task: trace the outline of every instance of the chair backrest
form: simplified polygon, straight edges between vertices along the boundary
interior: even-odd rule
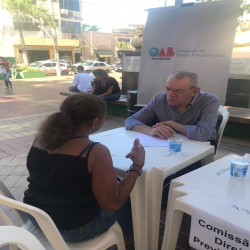
[[[26,230],[19,227],[11,226],[1,226],[0,229],[0,248],[6,245],[14,244],[19,246],[20,247],[25,250],[45,250],[45,249],[36,237]]]
[[[220,143],[223,132],[225,128],[227,122],[229,118],[229,114],[228,110],[224,107],[220,105],[219,108],[218,113],[222,115],[222,121],[219,129],[217,135],[216,139],[217,147],[218,148]]]
[[[8,189],[3,183],[0,179],[0,195],[2,195],[14,200],[16,199],[14,197]],[[22,223],[26,223],[25,222],[27,219],[27,215],[21,211],[15,210],[14,208],[14,210],[17,214],[20,219],[21,219]]]
[[[37,208],[20,202],[6,197],[1,195],[0,196],[0,204],[2,204],[10,207],[16,209],[20,210],[29,214],[33,216],[36,220],[44,234],[48,240],[55,250],[69,250],[69,249],[55,225],[54,223],[47,213]]]

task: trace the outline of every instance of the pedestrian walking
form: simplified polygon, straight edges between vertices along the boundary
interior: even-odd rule
[[[6,72],[5,79],[6,88],[9,88],[7,89],[12,88],[12,84],[9,79],[11,75],[11,70],[8,68],[6,68]]]
[[[0,74],[2,74],[3,78],[4,82],[5,81],[6,73],[7,73],[5,68],[1,65],[0,66]]]

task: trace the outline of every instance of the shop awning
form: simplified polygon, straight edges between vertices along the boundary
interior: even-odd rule
[[[109,57],[113,57],[114,55],[113,51],[111,50],[95,50],[95,51],[98,55],[98,56],[102,58]]]

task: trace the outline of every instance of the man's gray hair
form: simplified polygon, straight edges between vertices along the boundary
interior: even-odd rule
[[[198,77],[195,73],[184,71],[177,71],[172,74],[170,76],[176,79],[180,79],[179,80],[185,77],[188,77],[190,80],[190,87],[197,87],[198,85]]]

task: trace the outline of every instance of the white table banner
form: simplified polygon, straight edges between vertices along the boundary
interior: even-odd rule
[[[197,74],[199,79],[198,81],[202,91],[213,93],[219,97],[222,105],[224,105],[227,87],[232,51],[239,13],[240,0],[230,0],[200,3],[196,3],[192,6],[180,7],[182,6],[175,6],[152,9],[149,10],[148,17],[144,32],[140,68],[137,104],[147,104],[155,94],[163,89],[165,85],[167,77],[175,71],[183,70],[193,72]]]
[[[192,217],[190,237],[189,242],[190,246],[198,250],[203,250],[207,249],[214,250],[250,250],[250,231],[248,231],[211,214],[208,213],[197,208],[192,208]],[[224,210],[224,214],[228,213],[230,218],[231,210],[235,212],[234,216],[238,217],[239,221],[243,223],[242,216],[250,216],[250,210],[248,213],[237,206],[231,206]]]

